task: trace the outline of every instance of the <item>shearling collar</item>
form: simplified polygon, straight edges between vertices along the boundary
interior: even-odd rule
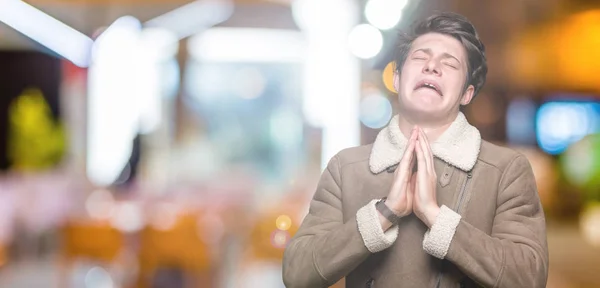
[[[474,167],[480,151],[481,139],[480,133],[476,128],[469,124],[463,113],[459,112],[458,116],[450,126],[431,146],[434,156],[464,171],[469,171]],[[407,143],[407,140],[399,128],[398,114],[391,121],[389,125],[380,131],[374,143],[369,160],[370,170],[376,174],[381,172],[394,165],[398,164],[402,156]]]

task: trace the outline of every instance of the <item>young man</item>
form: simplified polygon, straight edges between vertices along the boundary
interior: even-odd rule
[[[289,287],[326,287],[346,276],[346,287],[545,287],[548,273],[548,256],[544,215],[530,164],[523,155],[481,140],[479,131],[469,124],[459,109],[460,105],[467,105],[483,86],[487,72],[485,51],[472,24],[461,15],[443,13],[430,17],[414,26],[410,33],[403,35],[397,48],[395,84],[400,105],[400,113],[379,134],[373,144],[344,150],[332,158],[322,176],[306,217],[297,233],[286,248],[283,263],[283,282]]]

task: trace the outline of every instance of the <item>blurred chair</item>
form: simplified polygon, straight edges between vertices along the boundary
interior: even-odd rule
[[[282,213],[270,213],[261,217],[251,231],[250,236],[250,248],[251,254],[249,255],[252,259],[262,261],[274,261],[281,262],[282,260],[285,246],[298,230],[298,224],[292,221],[283,220],[279,220],[280,227],[277,226],[279,217],[286,216]]]
[[[107,266],[111,266],[118,258],[120,254],[125,249],[125,237],[120,231],[113,227],[107,222],[90,221],[86,222],[69,222],[61,228],[62,240],[60,279],[61,287],[68,287],[68,277],[72,269],[73,264],[78,260],[89,260],[100,263]]]
[[[89,223],[69,223],[63,227],[62,231],[63,239],[63,254],[67,259],[82,258],[89,258],[105,262],[111,262],[117,257],[124,245],[124,236],[120,231],[113,227],[108,223],[91,222]]]
[[[185,285],[185,287],[213,287],[215,276],[214,266],[211,262],[210,247],[200,238],[198,216],[193,214],[184,214],[178,216],[172,226],[165,229],[158,229],[150,225],[146,226],[142,231],[140,236],[139,265],[140,271],[138,281],[138,287],[176,287],[172,285]],[[159,282],[169,282],[163,279],[172,279],[172,284],[159,284]],[[176,284],[181,281],[179,273],[183,275],[183,284]]]
[[[298,229],[297,221],[293,221],[289,214],[292,211],[287,209],[281,209],[283,205],[278,207],[263,208],[258,214],[249,228],[249,232],[245,237],[243,247],[243,252],[238,268],[240,272],[236,280],[236,287],[254,287],[261,284],[265,287],[282,287],[281,270],[284,249]]]
[[[247,247],[243,267],[250,267],[255,263],[271,263],[281,265],[285,248],[291,239],[297,232],[302,221],[298,216],[304,208],[305,201],[296,194],[291,194],[276,206],[271,208],[260,214],[254,226],[251,228],[249,240],[249,247]],[[342,280],[330,287],[337,288],[345,287],[345,282],[343,278]]]

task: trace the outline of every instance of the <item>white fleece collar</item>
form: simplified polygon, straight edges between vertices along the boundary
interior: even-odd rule
[[[469,171],[474,167],[480,151],[481,139],[480,133],[476,128],[469,124],[462,112],[459,112],[458,116],[450,126],[431,146],[434,156],[464,171]],[[374,143],[369,160],[370,170],[375,174],[379,173],[388,168],[399,163],[403,154],[407,143],[407,139],[400,130],[399,125],[398,114],[391,121],[389,125],[380,131]]]

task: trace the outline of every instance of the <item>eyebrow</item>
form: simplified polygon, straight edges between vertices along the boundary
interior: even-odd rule
[[[417,53],[415,52],[421,51],[431,56],[433,53],[431,49],[429,48],[423,48],[415,50],[412,54]],[[452,58],[456,60],[460,64],[462,64],[462,62],[456,57],[448,53],[444,52],[445,53],[442,53],[443,58]]]

